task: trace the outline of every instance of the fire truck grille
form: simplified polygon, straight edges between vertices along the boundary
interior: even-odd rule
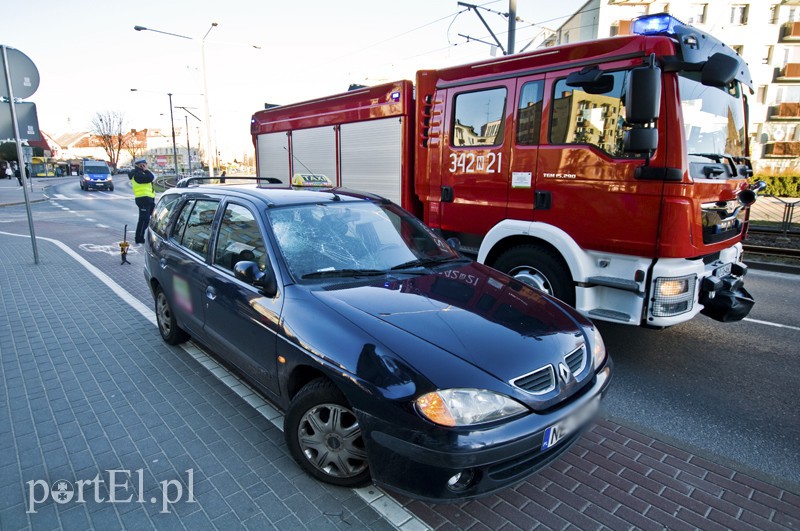
[[[548,392],[555,388],[555,375],[553,367],[550,364],[531,373],[527,374],[512,381],[512,384],[528,392],[535,394],[543,394]]]

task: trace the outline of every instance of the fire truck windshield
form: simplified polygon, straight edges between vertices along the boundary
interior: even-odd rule
[[[735,82],[729,89],[702,85],[697,72],[683,72],[679,77],[679,86],[687,153],[708,153],[738,157],[744,157],[745,125],[745,112],[739,85]]]

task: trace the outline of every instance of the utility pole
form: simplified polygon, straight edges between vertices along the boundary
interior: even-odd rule
[[[516,21],[516,0],[509,0],[508,29],[508,35],[507,54],[511,55],[515,53],[515,43]]]
[[[509,55],[514,54],[516,26],[516,0],[509,0],[509,13],[501,13],[490,10],[484,7],[459,1],[457,5],[466,7],[469,10],[473,10],[489,33],[494,41],[494,43],[487,42],[470,36],[458,34],[468,40],[473,40],[499,48],[504,55]],[[507,47],[504,49],[501,43],[491,28],[481,14],[480,9],[504,16],[508,17],[508,36]]]

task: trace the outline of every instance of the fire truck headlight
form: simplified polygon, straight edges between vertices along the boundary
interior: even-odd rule
[[[655,295],[653,303],[653,316],[663,317],[676,315],[690,311],[693,307],[696,282],[696,274],[680,277],[663,277],[656,279],[655,288]]]

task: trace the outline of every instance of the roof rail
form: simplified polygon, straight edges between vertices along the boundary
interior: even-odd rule
[[[259,186],[263,184],[285,184],[280,179],[271,177],[243,176],[230,176],[220,177],[198,176],[191,177],[186,177],[179,180],[176,185],[177,188],[186,188],[192,183],[204,184],[205,181],[212,181],[206,184],[221,185],[228,184],[229,181],[247,181],[251,183],[255,182]]]

